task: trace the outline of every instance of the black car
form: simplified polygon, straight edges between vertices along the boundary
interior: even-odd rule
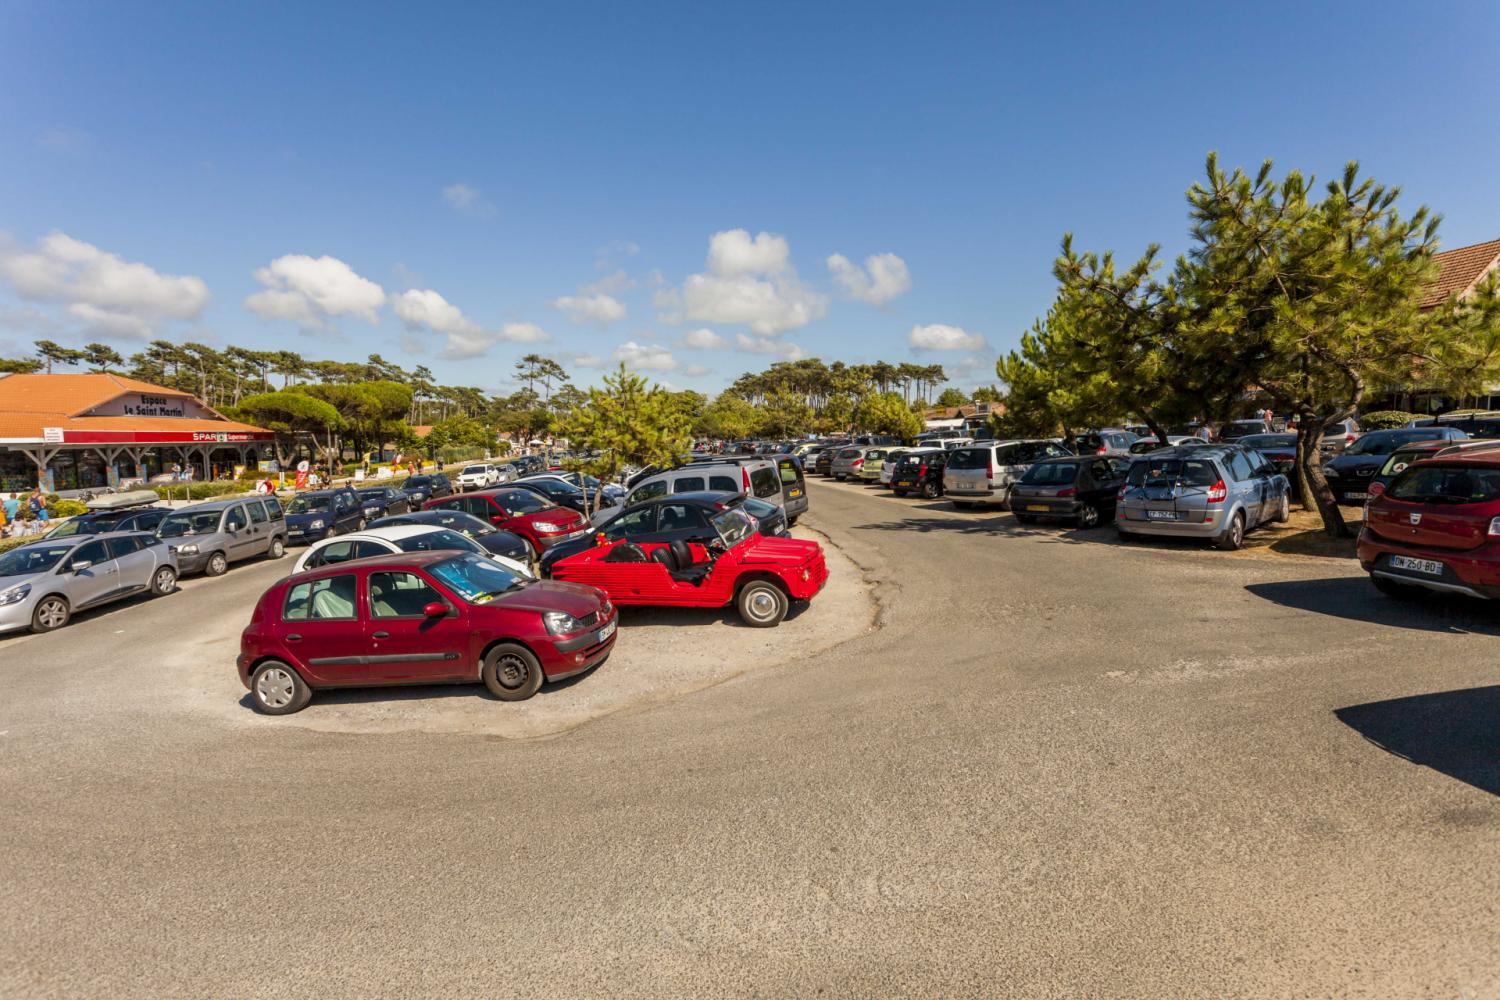
[[[814,472],[818,475],[825,477],[831,477],[831,465],[839,450],[847,446],[848,441],[836,441],[834,442],[827,442],[823,449],[817,453],[814,466]]]
[[[943,495],[943,478],[947,460],[950,453],[945,451],[919,451],[902,456],[892,474],[891,489],[899,497],[915,492],[927,500]]]
[[[1364,434],[1346,447],[1340,454],[1324,463],[1323,471],[1338,504],[1360,506],[1369,498],[1370,484],[1390,456],[1403,446],[1425,441],[1458,441],[1468,437],[1464,431],[1450,425],[1375,431]]]
[[[530,551],[524,539],[514,533],[496,528],[474,515],[461,511],[445,509],[411,511],[383,518],[368,525],[372,528],[405,525],[427,525],[449,529],[466,535],[490,553],[526,563],[530,557]]]
[[[1112,521],[1118,492],[1124,483],[1131,464],[1130,459],[1108,456],[1076,456],[1046,459],[1033,464],[1011,488],[1010,507],[1019,523],[1030,524],[1043,517],[1071,519],[1082,529],[1094,528],[1102,522]]]
[[[420,474],[411,476],[402,484],[401,491],[406,495],[410,508],[417,508],[428,500],[446,497],[454,492],[451,482],[445,474],[440,472],[431,474]]]
[[[115,510],[95,511],[70,518],[47,533],[46,538],[55,538],[81,534],[94,534],[119,531],[144,531],[154,533],[161,522],[171,511],[167,507],[145,506]]]
[[[522,478],[506,485],[513,488],[526,490],[549,500],[558,505],[588,515],[585,492],[577,487],[558,479],[546,478]]]
[[[407,512],[411,507],[411,502],[403,491],[389,485],[360,488],[356,490],[365,518],[369,520]]]
[[[548,575],[550,566],[559,559],[578,553],[598,543],[601,533],[607,542],[627,538],[637,543],[681,540],[705,544],[720,537],[709,520],[723,510],[741,508],[758,519],[760,535],[779,536],[788,534],[784,513],[778,506],[746,495],[719,491],[694,491],[656,497],[610,512],[608,517],[593,526],[589,536],[559,543],[542,554],[539,562],[542,575]]]

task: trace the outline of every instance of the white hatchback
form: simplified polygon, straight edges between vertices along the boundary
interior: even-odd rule
[[[447,528],[428,525],[399,525],[381,528],[373,528],[324,539],[311,546],[301,554],[291,570],[295,573],[337,562],[405,552],[452,550],[479,555],[491,559],[512,573],[530,579],[536,576],[525,563],[489,552],[468,536]]]

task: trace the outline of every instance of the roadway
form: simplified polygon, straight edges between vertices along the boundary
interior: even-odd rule
[[[1178,546],[1109,544],[1110,533],[1021,528],[1006,514],[967,514],[815,482],[808,523],[837,542],[875,585],[882,628],[820,655],[534,741],[420,732],[373,735],[316,732],[287,721],[205,712],[188,693],[234,665],[221,657],[256,596],[285,567],[254,564],[170,596],[84,617],[59,634],[0,638],[0,996],[196,997],[909,995],[1047,997],[1500,995],[1500,749],[1495,610],[1471,604],[1398,605],[1373,593],[1351,561],[1246,557]]]

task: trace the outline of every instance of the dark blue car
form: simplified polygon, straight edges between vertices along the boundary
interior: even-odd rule
[[[369,521],[388,516],[407,512],[411,505],[405,493],[391,485],[359,488],[357,492],[365,518]]]
[[[293,544],[310,544],[330,536],[363,529],[367,521],[359,498],[351,488],[345,486],[332,489],[306,492],[295,496],[286,507],[285,519],[288,530],[288,541]]]

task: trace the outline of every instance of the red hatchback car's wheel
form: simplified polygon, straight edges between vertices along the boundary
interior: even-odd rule
[[[510,643],[501,643],[491,648],[486,655],[480,676],[491,694],[501,700],[518,701],[530,698],[538,691],[544,679],[540,663],[530,651],[521,646]]]
[[[257,666],[251,677],[251,702],[256,711],[270,715],[285,715],[300,711],[311,699],[311,690],[295,669],[280,660],[267,660]]]

